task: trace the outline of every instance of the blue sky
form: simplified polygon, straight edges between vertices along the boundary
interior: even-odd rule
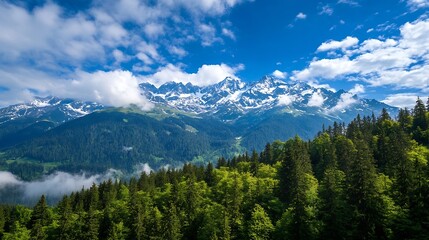
[[[286,81],[304,81],[314,85],[349,90],[363,97],[376,99],[400,107],[413,106],[417,95],[425,99],[429,94],[429,0],[391,0],[373,1],[367,0],[303,1],[269,0],[119,0],[8,1],[0,0],[0,106],[31,100],[36,95],[52,95],[99,102],[110,105],[119,106],[134,103],[145,106],[146,101],[140,94],[137,84],[148,81],[158,85],[169,81],[188,82],[202,86],[218,82],[227,76],[233,76],[249,82],[258,80],[265,75],[273,75]]]

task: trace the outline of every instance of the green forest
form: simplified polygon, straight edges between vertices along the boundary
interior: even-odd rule
[[[350,124],[336,123],[324,129],[312,141],[304,141],[297,136],[285,142],[276,141],[268,144],[261,153],[253,152],[228,159],[220,158],[216,164],[200,165],[185,164],[181,169],[164,169],[124,181],[108,181],[66,196],[57,204],[49,206],[44,195],[33,208],[4,205],[0,207],[0,238],[6,239],[259,239],[429,239],[429,170],[428,166],[429,152],[429,107],[418,99],[413,110],[401,109],[398,116],[391,116],[384,110],[380,116],[357,116]]]

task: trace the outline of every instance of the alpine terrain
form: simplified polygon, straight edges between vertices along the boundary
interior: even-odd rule
[[[15,105],[0,109],[0,147],[2,151],[0,165],[4,168],[28,178],[53,170],[78,171],[82,169],[97,171],[103,171],[109,168],[131,170],[140,163],[148,163],[156,168],[167,164],[176,165],[186,162],[198,162],[213,161],[222,156],[228,157],[239,153],[262,150],[266,143],[276,140],[285,140],[297,135],[305,139],[311,139],[325,126],[350,122],[356,115],[365,116],[378,115],[384,108],[393,115],[397,114],[397,109],[375,100],[359,98],[352,93],[341,90],[335,91],[306,84],[302,82],[286,82],[267,75],[258,82],[248,83],[229,77],[216,84],[204,87],[172,82],[157,87],[149,83],[141,83],[141,91],[155,106],[151,111],[143,111],[135,106],[124,108],[106,107],[100,104],[53,97],[39,98],[28,104]]]

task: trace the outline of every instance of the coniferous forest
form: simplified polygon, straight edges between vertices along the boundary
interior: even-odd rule
[[[429,152],[429,109],[419,98],[413,110],[402,109],[397,116],[391,116],[384,110],[380,116],[358,116],[348,125],[337,123],[323,130],[311,141],[303,141],[298,136],[285,142],[276,141],[268,144],[261,153],[254,152],[229,159],[220,158],[217,163],[200,166],[186,164],[180,169],[161,170],[126,181],[108,181],[66,196],[56,205],[48,206],[44,195],[33,208],[21,206],[0,206],[0,235],[2,239],[250,239],[429,239],[429,170],[428,166]]]

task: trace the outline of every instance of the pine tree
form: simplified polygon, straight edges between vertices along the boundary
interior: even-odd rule
[[[263,208],[258,204],[256,204],[252,212],[250,221],[248,229],[249,233],[248,232],[249,239],[256,240],[272,239],[271,235],[274,230],[274,227],[269,217]]]
[[[46,226],[50,223],[51,219],[51,215],[48,208],[46,201],[45,195],[42,195],[36,205],[34,206],[33,211],[31,215],[30,226],[28,227],[33,228],[36,224],[39,226]]]
[[[318,200],[317,193],[318,184],[312,173],[308,149],[305,143],[300,138],[296,137],[286,143],[285,157],[280,172],[280,186],[281,196],[289,208],[283,215],[278,231],[282,231],[287,238],[296,239],[313,239],[317,237],[318,228],[316,219],[316,204]]]
[[[325,172],[320,185],[320,191],[319,195],[320,199],[320,204],[319,206],[320,210],[319,217],[323,224],[320,235],[320,239],[348,239],[351,237],[348,233],[348,229],[350,228],[350,220],[351,212],[347,203],[346,192],[345,175],[342,171],[335,169],[327,169]]]
[[[176,206],[172,203],[169,208],[166,215],[165,214],[164,225],[165,229],[164,230],[164,236],[163,238],[167,240],[176,240],[181,239],[182,235],[181,230],[181,226],[177,211]]]
[[[428,128],[428,122],[426,116],[427,111],[425,106],[420,98],[418,98],[415,105],[413,113],[413,125],[412,123],[413,136],[416,141],[423,144],[428,144],[428,140],[426,135],[425,132]]]
[[[73,234],[73,224],[74,218],[71,207],[70,198],[66,196],[64,196],[62,200],[59,204],[59,213],[60,217],[59,222],[59,230],[58,239],[61,240],[67,240],[72,238]]]
[[[207,185],[211,187],[214,186],[215,182],[214,171],[213,165],[210,161],[207,165],[207,167],[205,169],[204,176],[204,180],[207,184]]]
[[[312,143],[312,161],[315,166],[315,176],[319,179],[324,175],[325,170],[337,168],[337,159],[335,145],[333,144],[329,135],[325,133],[323,133],[315,139]]]
[[[291,205],[297,195],[297,193],[304,182],[305,174],[312,174],[312,169],[309,156],[307,147],[305,143],[300,138],[296,136],[295,138],[290,140],[286,142],[285,151],[285,158],[283,159],[282,166],[279,172],[279,180],[280,196],[283,201]]]
[[[99,220],[97,214],[97,210],[92,209],[92,206],[88,211],[88,212],[85,218],[84,233],[83,231],[84,239],[87,240],[94,240],[98,239],[99,231]]]
[[[365,239],[386,238],[387,234],[384,224],[385,217],[384,214],[386,210],[382,200],[380,191],[377,182],[377,175],[373,157],[365,141],[361,139],[356,139],[356,156],[351,163],[351,170],[348,175],[348,198],[351,204],[356,210],[355,217],[356,225],[355,238]]]

